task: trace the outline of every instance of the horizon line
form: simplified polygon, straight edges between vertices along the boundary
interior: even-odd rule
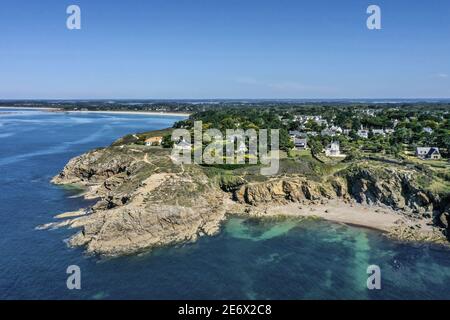
[[[214,97],[210,98],[0,98],[0,102],[19,101],[191,101],[195,100],[206,101],[214,100],[219,101],[251,100],[268,101],[331,101],[354,100],[418,100],[450,100],[450,97],[419,97],[415,98],[395,97],[396,98],[389,97],[371,98],[367,97],[351,98],[244,98],[217,98]]]

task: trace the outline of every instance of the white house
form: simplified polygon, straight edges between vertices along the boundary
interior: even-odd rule
[[[368,109],[364,110],[361,112],[369,116],[374,117],[376,113],[376,110],[371,109]]]
[[[416,150],[416,156],[421,159],[432,160],[437,160],[441,159],[441,155],[438,147],[418,147]]]
[[[320,126],[328,126],[328,121],[325,119],[319,119],[314,121]]]
[[[303,123],[304,123],[310,120],[314,121],[318,121],[322,120],[322,116],[318,115],[319,116],[309,115],[296,115],[295,118],[295,120],[300,122]]]
[[[335,132],[337,134],[341,134],[343,133],[343,129],[339,126],[334,126],[334,125],[329,129]]]
[[[385,130],[381,129],[372,129],[373,136],[374,135],[378,135],[385,136]]]
[[[332,126],[323,130],[322,129],[321,135],[324,136],[329,136],[333,137],[337,135],[342,134],[343,131],[341,127],[337,126]]]
[[[303,134],[303,133],[297,130],[292,130],[294,131],[289,131],[289,135],[293,140],[296,137],[302,136]]]
[[[336,136],[336,132],[331,130],[331,129],[328,128],[321,131],[321,133],[322,136],[328,136],[332,137]]]
[[[175,144],[174,148],[178,150],[190,150],[192,149],[192,145],[184,140],[181,140],[181,141],[176,144]]]
[[[357,135],[362,138],[365,139],[367,139],[369,136],[369,131],[364,129],[361,129],[357,131]]]
[[[325,153],[327,157],[340,157],[341,155],[340,149],[340,145],[338,141],[333,141],[330,145],[329,144],[325,150]]]
[[[433,129],[429,127],[425,127],[424,129],[423,127],[423,132],[427,133],[428,134],[432,134],[433,133]]]

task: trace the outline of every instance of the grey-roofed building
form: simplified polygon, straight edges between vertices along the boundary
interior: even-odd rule
[[[308,146],[307,145],[307,139],[303,138],[294,138],[294,143],[296,151],[297,150],[306,150]]]
[[[437,160],[441,159],[441,155],[438,147],[418,147],[416,150],[416,156],[421,159],[432,160]]]

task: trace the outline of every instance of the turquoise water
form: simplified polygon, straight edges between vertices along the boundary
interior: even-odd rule
[[[58,114],[36,111],[23,111],[6,114],[4,109],[0,109],[0,299],[346,299],[450,299],[450,250],[439,246],[405,244],[387,240],[375,231],[319,221],[308,220],[258,221],[238,218],[228,219],[218,236],[202,238],[196,243],[161,249],[143,255],[107,260],[84,256],[82,249],[68,248],[64,242],[75,230],[38,231],[34,227],[54,220],[53,215],[87,206],[88,202],[76,196],[79,190],[51,185],[48,180],[60,171],[69,159],[90,149],[107,145],[124,134],[168,127],[177,119],[173,117],[99,114]],[[370,291],[366,289],[367,267],[373,264],[379,265],[382,272],[382,290]],[[66,267],[77,264],[81,269],[81,291],[69,291],[66,287]]]

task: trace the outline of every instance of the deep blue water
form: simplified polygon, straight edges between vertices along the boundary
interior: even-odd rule
[[[177,117],[99,114],[59,114],[37,111],[22,111],[6,114],[4,108],[0,110],[0,299],[251,299],[450,299],[450,250],[439,246],[405,244],[388,240],[375,231],[319,221],[286,220],[282,222],[246,220],[234,217],[225,223],[220,234],[214,237],[205,237],[193,244],[159,249],[147,254],[107,260],[84,256],[82,249],[68,248],[64,241],[76,231],[64,229],[47,231],[35,230],[36,226],[53,221],[53,215],[87,206],[87,202],[80,198],[73,197],[77,191],[49,184],[50,179],[62,169],[69,159],[93,148],[108,145],[117,138],[125,134],[169,127]],[[380,265],[382,275],[382,291],[369,291],[366,287],[366,268],[372,264]],[[82,290],[72,292],[66,288],[66,268],[70,265],[79,265],[82,273]]]

